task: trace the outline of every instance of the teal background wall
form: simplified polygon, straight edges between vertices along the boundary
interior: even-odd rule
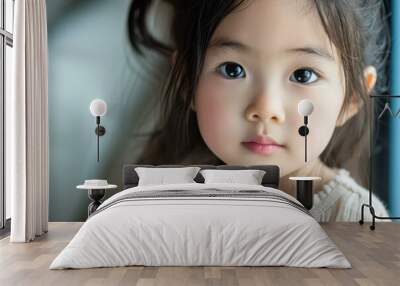
[[[53,0],[47,2],[49,54],[49,120],[50,160],[50,188],[49,198],[50,204],[49,217],[50,221],[84,221],[87,216],[87,206],[89,202],[86,191],[75,188],[86,179],[106,179],[111,183],[121,186],[123,163],[133,163],[147,138],[136,136],[152,129],[156,115],[157,97],[168,68],[168,61],[152,53],[146,62],[138,58],[128,44],[126,26],[127,14],[130,0],[90,0],[81,1]],[[100,163],[97,162],[95,127],[95,118],[89,113],[89,103],[96,98],[101,98],[108,103],[108,111],[101,122],[106,129],[106,135],[100,138]]]
[[[400,168],[400,118],[392,118],[389,123],[390,137],[389,152],[388,156],[389,160],[389,208],[392,216],[400,217],[400,178],[399,174]],[[392,47],[391,54],[391,94],[400,95],[400,81],[398,80],[400,75],[400,41],[399,37],[400,33],[400,1],[396,0],[392,0],[391,5],[392,5],[391,9],[392,13],[391,20]],[[392,110],[395,112],[400,109],[400,98],[391,101]]]

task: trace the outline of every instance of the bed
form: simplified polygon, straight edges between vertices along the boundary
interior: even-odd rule
[[[261,170],[265,172],[259,185],[249,184],[205,182],[204,177],[199,171],[194,178],[194,182],[147,185],[139,185],[138,168],[177,168],[189,166],[171,165],[123,165],[123,190],[104,201],[95,212],[91,215],[71,241],[53,261],[49,269],[109,267],[136,265],[153,266],[270,266],[352,268],[350,263],[307,210],[293,197],[279,190],[279,167],[271,165],[241,166],[230,166],[190,165],[202,170]]]

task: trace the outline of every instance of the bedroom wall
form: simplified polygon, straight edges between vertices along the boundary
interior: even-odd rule
[[[89,201],[86,191],[75,189],[86,179],[106,179],[111,183],[121,186],[123,163],[134,163],[138,155],[146,142],[147,136],[137,136],[152,130],[157,114],[158,97],[169,68],[169,60],[151,52],[145,60],[134,53],[128,42],[126,21],[130,0],[53,0],[47,2],[49,57],[49,110],[50,170],[49,217],[50,221],[82,221],[86,219]],[[89,112],[89,103],[96,98],[104,99],[108,104],[108,111],[101,124],[106,128],[106,135],[100,139],[100,162],[97,162],[96,153],[95,119]],[[375,169],[380,179],[375,182],[376,193],[387,202],[387,177],[383,178],[381,172],[386,169],[386,149],[376,147],[377,160]],[[356,179],[362,182],[357,173],[358,165],[349,168]],[[164,15],[158,14],[153,17],[153,24],[160,19]],[[108,193],[108,197],[121,189]]]
[[[154,65],[137,60],[127,41],[126,26],[126,18],[130,1],[126,0],[111,1],[107,0],[83,1],[56,0],[47,2],[49,54],[49,118],[50,166],[49,221],[84,221],[87,216],[87,206],[89,202],[86,191],[75,188],[86,179],[106,179],[111,183],[121,186],[122,164],[134,162],[147,137],[139,137],[135,134],[151,130],[156,116],[157,95],[168,66],[166,59],[152,54],[150,60],[159,63],[157,70],[150,68]],[[108,103],[108,112],[102,119],[102,124],[106,129],[106,135],[100,138],[100,163],[97,162],[95,127],[95,118],[89,113],[89,103],[96,98],[101,98]]]

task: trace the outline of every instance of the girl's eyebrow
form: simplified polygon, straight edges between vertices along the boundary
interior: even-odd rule
[[[287,50],[287,52],[302,53],[303,53],[311,55],[318,56],[331,61],[335,61],[335,60],[331,53],[322,48],[314,47],[302,47],[298,48],[295,48]]]
[[[241,52],[254,53],[255,49],[250,46],[237,41],[225,38],[217,38],[210,43],[209,48],[226,48],[234,50]],[[320,48],[316,47],[306,46],[307,47],[292,48],[285,51],[291,53],[301,53],[321,57],[330,61],[335,61],[335,60],[331,53],[324,49],[325,48]]]
[[[238,41],[233,40],[225,38],[217,38],[214,40],[210,42],[209,48],[228,48],[239,51],[246,52],[252,52],[255,50],[250,46],[246,45]]]

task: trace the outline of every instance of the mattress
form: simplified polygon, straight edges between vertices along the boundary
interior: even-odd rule
[[[139,186],[127,189],[105,200],[83,225],[70,242],[54,260],[49,269],[110,267],[137,265],[152,266],[275,266],[308,267],[351,268],[350,263],[308,211],[293,197],[277,189],[260,185],[187,183],[181,184]]]

